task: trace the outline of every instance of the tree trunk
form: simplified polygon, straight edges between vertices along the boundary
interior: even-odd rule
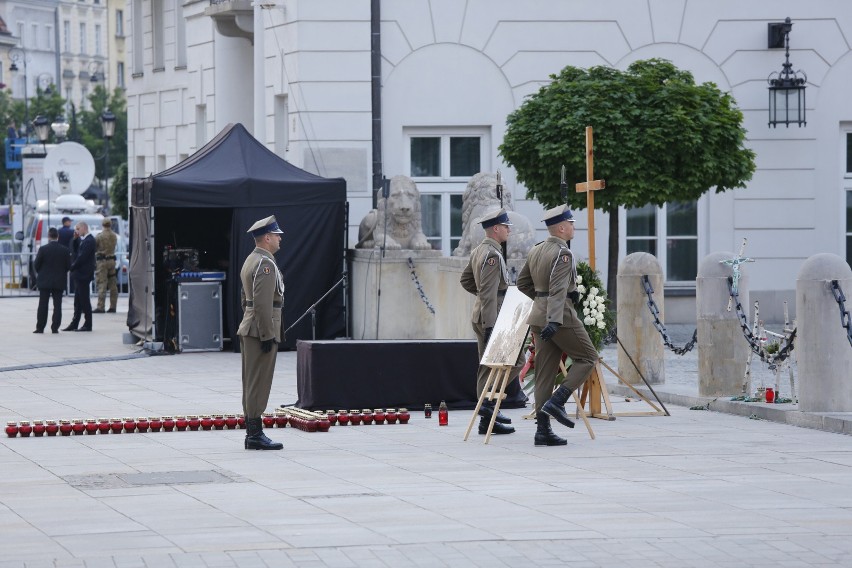
[[[614,211],[609,211],[609,240],[607,264],[607,294],[611,301],[611,310],[616,310],[617,294],[617,275],[619,252],[619,214],[617,206]]]

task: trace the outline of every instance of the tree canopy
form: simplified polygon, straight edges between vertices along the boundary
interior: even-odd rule
[[[586,208],[586,194],[574,192],[574,183],[585,181],[585,126],[594,127],[595,179],[606,179],[606,189],[595,193],[596,206],[614,212],[618,206],[639,207],[649,204],[660,205],[669,202],[695,200],[711,188],[718,192],[744,186],[755,170],[754,152],[744,147],[746,131],[742,126],[743,117],[730,94],[721,92],[715,84],[709,82],[697,85],[691,73],[679,69],[667,60],[651,59],[634,62],[624,71],[601,66],[586,70],[568,66],[508,116],[506,134],[499,150],[504,160],[516,170],[518,181],[525,185],[529,195],[548,207],[562,203],[559,185],[562,164],[566,166],[569,189],[566,202],[574,209]]]

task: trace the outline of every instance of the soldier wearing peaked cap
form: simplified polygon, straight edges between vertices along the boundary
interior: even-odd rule
[[[242,365],[243,407],[247,430],[244,449],[273,450],[283,449],[283,444],[271,441],[263,432],[261,417],[268,403],[277,355],[277,346],[281,341],[281,321],[284,296],[284,287],[282,275],[276,263],[274,255],[280,248],[282,233],[273,215],[255,222],[248,231],[255,240],[255,248],[249,255],[243,265],[240,274],[242,287],[241,303],[244,314],[237,333],[240,338]]]
[[[550,417],[570,428],[575,427],[563,407],[573,391],[587,380],[598,358],[598,354],[574,309],[573,298],[577,296],[576,267],[574,257],[566,243],[574,236],[574,218],[567,206],[563,205],[546,211],[543,218],[550,236],[533,247],[519,275],[517,283],[519,290],[532,299],[534,304],[528,320],[536,340],[536,372],[535,401],[537,428],[535,446],[549,446],[566,445],[567,441],[557,436],[550,427]],[[554,393],[553,386],[563,351],[573,361],[561,386]]]
[[[471,253],[469,261],[460,278],[460,283],[465,290],[476,296],[472,313],[472,327],[477,338],[479,359],[481,360],[494,326],[508,286],[508,275],[501,245],[508,239],[511,224],[505,209],[487,212],[479,221],[486,233],[486,237]],[[480,418],[479,434],[486,434],[493,413],[494,403],[489,401],[483,403],[479,411]],[[498,411],[497,419],[492,434],[509,434],[515,431],[510,424],[511,420]],[[480,364],[477,375],[477,394],[481,395],[490,370]]]

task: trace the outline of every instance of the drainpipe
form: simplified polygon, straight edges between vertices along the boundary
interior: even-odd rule
[[[371,0],[371,89],[372,111],[372,157],[373,161],[372,208],[377,208],[377,195],[382,185],[383,168],[382,159],[382,123],[381,100],[381,53],[380,8],[381,0]]]

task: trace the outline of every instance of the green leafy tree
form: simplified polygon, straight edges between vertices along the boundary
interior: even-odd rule
[[[126,160],[118,166],[112,179],[110,185],[110,201],[112,213],[120,215],[125,221],[128,217],[128,174],[127,163]]]
[[[127,164],[127,121],[126,102],[121,89],[117,88],[109,95],[103,85],[97,85],[89,96],[89,108],[75,113],[76,124],[72,124],[72,131],[76,130],[77,140],[88,149],[95,158],[96,170],[96,177],[100,180],[112,178],[121,164]],[[101,124],[101,114],[108,109],[116,116],[115,133],[109,143],[109,171],[105,174],[106,160],[105,162],[106,145]]]
[[[717,193],[745,185],[755,171],[754,152],[744,147],[746,132],[742,125],[743,116],[729,93],[722,93],[714,83],[696,84],[691,73],[679,69],[667,60],[653,59],[634,62],[624,71],[601,66],[586,70],[568,66],[508,116],[505,138],[499,150],[504,160],[516,170],[518,179],[528,189],[528,195],[549,208],[567,202],[572,209],[586,209],[586,194],[575,192],[574,183],[585,181],[585,127],[594,127],[594,178],[606,180],[606,189],[595,192],[595,206],[609,213],[608,294],[615,302],[618,253],[618,206],[637,207],[695,200],[713,187]],[[569,189],[565,200],[560,193],[559,181],[562,165],[566,166]]]

